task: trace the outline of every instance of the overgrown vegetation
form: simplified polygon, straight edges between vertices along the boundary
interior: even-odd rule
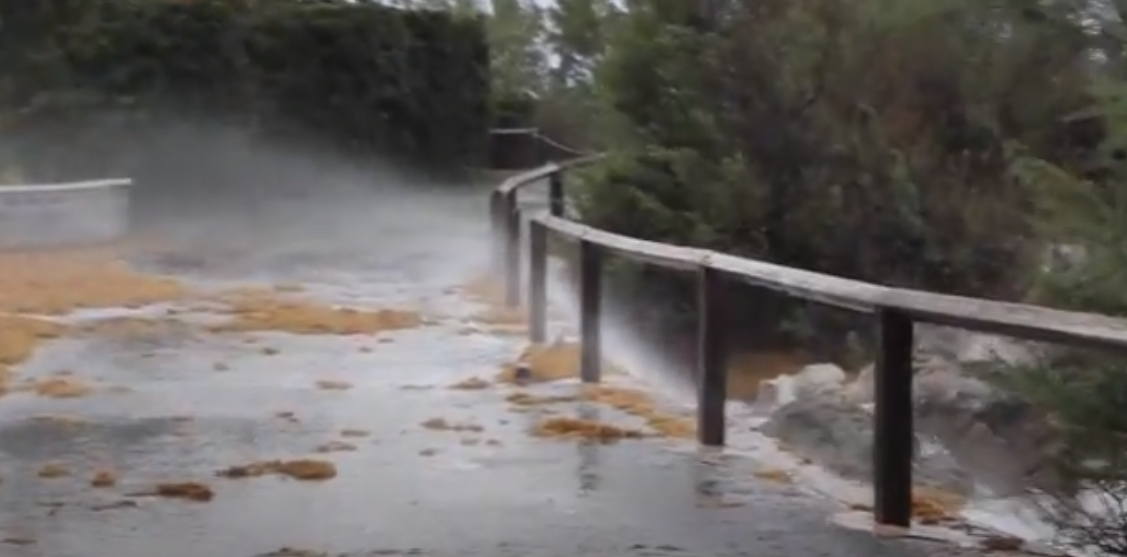
[[[618,11],[608,3],[574,0],[546,13],[528,3],[523,13],[543,24],[507,27],[525,40],[511,49],[542,45],[557,54],[546,58],[494,57],[537,102],[533,119],[550,123],[558,110],[580,130],[565,137],[610,152],[606,163],[580,177],[582,218],[598,226],[638,237],[706,247],[867,281],[983,297],[1032,301],[1072,309],[1127,316],[1127,185],[1122,166],[1127,163],[1124,3],[1093,0],[970,0],[840,2],[832,0],[626,1]],[[1112,357],[1060,353],[1033,369],[1010,370],[1004,385],[1053,415],[1061,441],[1047,516],[1074,542],[1126,555],[1127,486],[1125,399],[1127,366]],[[737,334],[821,342],[831,348],[855,323],[782,303],[759,292],[733,303],[754,309]],[[666,273],[630,267],[628,291],[641,300],[665,299],[662,317],[690,325],[694,299],[688,283]],[[559,41],[577,13],[600,14],[582,41]],[[1110,512],[1099,514],[1079,503],[1082,489],[1094,489]],[[1046,265],[1047,254],[1063,254],[1063,264]],[[496,0],[511,9],[519,0]],[[800,330],[780,326],[798,320]]]
[[[268,2],[217,0],[49,0],[3,3],[4,40],[0,43],[0,66],[6,68],[0,88],[0,119],[10,156],[29,166],[45,161],[25,172],[41,179],[122,171],[137,175],[138,154],[171,124],[200,120],[273,141],[297,141],[357,158],[388,157],[407,164],[425,162],[428,169],[451,170],[480,163],[489,121],[489,53],[481,19],[456,17],[444,12],[399,10],[375,4],[330,0],[272,0]],[[22,152],[10,146],[18,138]]]

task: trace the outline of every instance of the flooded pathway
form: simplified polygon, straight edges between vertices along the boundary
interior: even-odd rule
[[[410,201],[352,202],[328,212],[331,216],[296,225],[298,208],[273,211],[273,223],[220,222],[179,238],[175,249],[134,258],[139,269],[171,276],[200,294],[131,299],[121,307],[82,310],[46,318],[66,328],[11,367],[10,391],[0,399],[0,555],[20,557],[221,557],[349,555],[498,556],[904,556],[955,552],[951,548],[878,538],[832,525],[826,518],[841,508],[811,495],[745,458],[695,449],[684,412],[649,397],[629,376],[611,377],[611,388],[584,391],[570,378],[520,388],[507,382],[503,369],[527,348],[523,335],[474,288],[464,287],[481,269],[486,234],[484,197],[437,195]],[[565,346],[536,366],[550,378],[569,366],[575,352]]]

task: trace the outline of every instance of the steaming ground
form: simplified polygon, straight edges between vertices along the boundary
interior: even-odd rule
[[[537,415],[514,413],[499,389],[460,391],[444,387],[473,376],[488,376],[525,346],[521,337],[466,332],[463,319],[476,309],[449,289],[481,271],[487,235],[485,197],[481,191],[447,192],[332,186],[312,195],[235,207],[217,201],[209,212],[166,215],[159,234],[176,241],[174,254],[140,259],[137,264],[203,284],[303,284],[312,296],[357,307],[416,307],[428,318],[427,326],[368,337],[299,336],[255,332],[253,339],[178,330],[137,339],[71,338],[50,343],[20,369],[22,376],[42,376],[64,368],[96,384],[123,386],[80,398],[50,399],[19,393],[4,397],[0,414],[0,555],[19,557],[165,557],[291,555],[667,556],[686,555],[914,556],[955,549],[882,539],[833,525],[826,519],[841,508],[794,486],[756,477],[756,465],[748,458],[696,451],[688,441],[639,440],[603,445],[531,438],[526,432]],[[227,479],[214,477],[216,470],[257,460],[312,456],[335,462],[338,476],[324,482],[301,482],[273,477]],[[216,494],[209,502],[128,496],[160,482],[205,482]],[[71,318],[163,313],[166,307],[154,307],[86,312]],[[431,417],[482,428],[478,431],[443,431],[419,427]],[[88,482],[95,469],[112,469],[120,481],[111,488],[95,489]],[[352,443],[357,450],[314,455],[314,447],[333,441]],[[57,463],[69,473],[53,478],[37,477],[45,463]],[[595,406],[603,421],[628,425],[629,417]],[[317,388],[316,381],[331,380],[353,385],[345,390]],[[581,408],[562,405],[564,414]]]

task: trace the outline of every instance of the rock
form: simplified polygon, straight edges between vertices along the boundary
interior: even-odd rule
[[[916,325],[916,344],[917,352],[938,356],[957,363],[999,362],[1011,365],[1031,364],[1041,355],[1029,343],[1008,337],[976,333],[955,328],[930,325]]]
[[[842,394],[823,391],[816,391],[782,406],[760,427],[763,433],[782,442],[790,451],[819,464],[846,478],[862,481],[871,482],[873,474],[873,417],[869,412],[847,400]],[[962,494],[970,493],[972,485],[969,477],[945,451],[929,451],[925,454],[920,451],[920,444],[917,438],[914,465],[917,482]]]
[[[765,434],[780,441],[799,456],[808,458],[850,479],[870,480],[872,475],[872,416],[862,408],[847,402],[844,398],[824,393],[786,403],[773,413],[760,429]]]
[[[1044,457],[1051,450],[1052,440],[1051,429],[1044,416],[1025,403],[998,391],[984,381],[967,373],[964,366],[942,357],[920,355],[915,363],[913,389],[915,426],[917,433],[940,443],[961,467],[976,476],[986,488],[1001,496],[1016,495],[1033,484],[1047,480],[1043,476]],[[869,366],[843,390],[843,399],[854,404],[865,404],[873,401],[873,366]]]
[[[760,381],[755,401],[755,405],[772,408],[784,405],[795,400],[806,398],[828,392],[839,392],[845,384],[847,377],[844,371],[838,366],[828,363],[808,365],[793,375],[782,375],[775,378]]]
[[[873,403],[874,389],[874,376],[875,364],[870,364],[863,369],[854,380],[845,385],[843,392],[843,397],[850,403],[859,405]]]
[[[953,365],[947,368],[917,375],[914,411],[917,431],[934,437],[941,442],[959,463],[974,474],[985,487],[999,496],[1017,495],[1047,479],[1034,477],[1040,475],[1052,445],[1052,430],[1045,416],[1025,402],[998,391],[979,379],[964,375],[958,367]]]
[[[795,398],[800,399],[816,395],[825,392],[833,392],[840,391],[847,379],[846,373],[838,366],[828,363],[807,365],[794,376]]]

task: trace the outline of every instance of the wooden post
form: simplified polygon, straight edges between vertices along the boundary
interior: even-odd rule
[[[532,219],[529,223],[529,263],[530,267],[529,308],[530,340],[534,343],[544,343],[547,339],[547,232],[546,227]]]
[[[718,271],[702,266],[698,272],[697,284],[698,294],[698,336],[697,340],[698,360],[697,386],[698,392],[698,441],[707,446],[723,446],[725,442],[726,375],[723,339],[721,334],[723,299],[722,292],[723,275]]]
[[[913,396],[912,388],[913,324],[909,316],[895,310],[883,309],[879,311],[880,333],[880,349],[875,369],[874,495],[875,521],[879,524],[908,527],[911,519],[912,477],[912,463],[914,451]]]
[[[504,215],[503,196],[495,191],[490,197],[490,215],[492,246],[491,245],[492,269],[494,276],[504,273],[504,257],[506,226]]]
[[[580,293],[581,311],[580,319],[581,339],[581,351],[580,378],[585,383],[598,383],[601,379],[601,349],[600,338],[602,254],[597,244],[585,241],[579,242],[581,273]]]
[[[504,198],[505,224],[505,302],[507,307],[517,307],[520,302],[521,287],[520,282],[521,277],[520,266],[520,244],[521,230],[520,213],[517,207],[515,191]]]
[[[563,187],[563,177],[561,172],[554,172],[549,177],[549,204],[550,214],[561,218],[564,214],[565,208],[565,203]]]

